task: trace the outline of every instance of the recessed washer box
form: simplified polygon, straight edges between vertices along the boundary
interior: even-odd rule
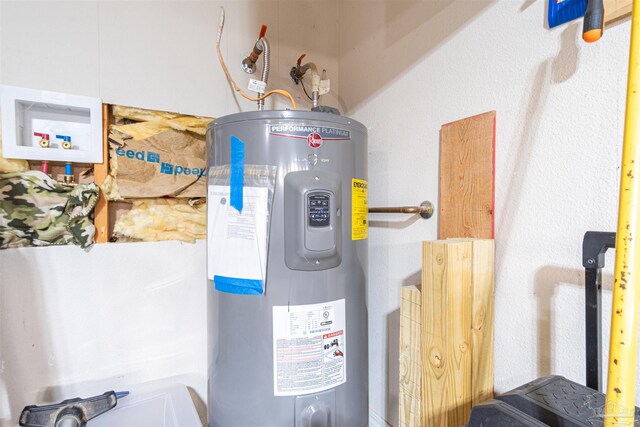
[[[2,110],[2,149],[4,158],[9,158],[86,163],[103,163],[102,144],[102,100],[97,98],[1,85],[0,90],[0,103]],[[41,148],[40,140],[48,138],[49,148]],[[71,142],[71,149],[63,148],[63,141]]]

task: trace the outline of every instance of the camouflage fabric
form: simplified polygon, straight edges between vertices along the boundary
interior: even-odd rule
[[[28,246],[38,246],[75,244],[85,248],[93,243],[95,227],[90,217],[98,198],[99,190],[95,184],[62,185],[40,171],[28,171],[20,173],[0,174],[0,249]]]

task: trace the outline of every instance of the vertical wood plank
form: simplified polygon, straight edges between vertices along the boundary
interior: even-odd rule
[[[472,336],[472,404],[475,405],[483,402],[493,397],[494,377],[494,246],[494,240],[484,239],[473,239],[472,244],[472,261],[473,265],[472,272],[473,292],[471,332]]]
[[[471,318],[472,308],[472,243],[463,241],[435,242],[423,242],[422,304],[422,337],[421,342],[422,364],[422,426],[460,426],[466,423],[471,410],[472,398]]]
[[[604,19],[605,25],[619,19],[630,16],[632,9],[632,0],[604,0],[605,15]]]
[[[109,241],[110,227],[108,202],[102,188],[100,188],[100,192],[98,201],[95,207],[95,212],[94,223],[96,228],[95,243],[105,243]],[[102,113],[103,139],[102,144],[103,158],[103,162],[99,164],[94,164],[94,179],[97,186],[101,187],[109,172],[108,168],[109,162],[108,141],[110,109],[108,104],[103,104]]]
[[[444,125],[441,129],[440,154],[440,192],[439,215],[439,239],[463,237],[494,238],[494,180],[495,110]]]
[[[406,286],[401,288],[400,333],[400,361],[399,365],[400,371],[399,404],[399,427],[421,427],[421,421],[421,351],[420,347],[421,337],[421,290],[416,286]]]

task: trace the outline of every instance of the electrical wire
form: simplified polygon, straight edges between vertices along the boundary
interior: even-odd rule
[[[291,94],[284,90],[278,89],[270,91],[257,98],[251,96],[247,94],[239,87],[237,85],[231,76],[225,64],[220,47],[220,43],[224,25],[225,17],[224,9],[221,5],[220,12],[220,17],[216,43],[216,50],[220,64],[228,80],[231,84],[234,90],[248,100],[256,102],[265,99],[274,94],[278,94],[287,97],[291,102],[293,109],[296,110],[297,108],[295,101]]]
[[[303,79],[302,78],[299,80],[301,84],[305,94],[310,101],[313,101],[313,98],[310,96],[308,94],[304,85]]]

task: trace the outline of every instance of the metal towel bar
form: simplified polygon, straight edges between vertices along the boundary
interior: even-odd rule
[[[415,214],[419,214],[422,218],[426,219],[430,218],[433,214],[434,210],[432,203],[428,201],[424,201],[418,206],[412,206],[390,207],[370,207],[368,211],[371,213],[392,213]]]

